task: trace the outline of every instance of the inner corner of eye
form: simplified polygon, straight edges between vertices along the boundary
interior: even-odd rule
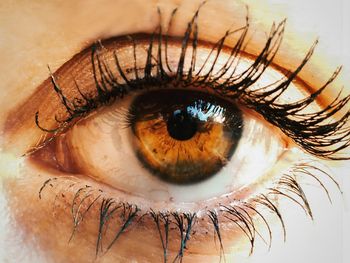
[[[284,145],[272,129],[261,121],[231,101],[199,89],[178,89],[170,87],[166,89],[150,90],[128,95],[124,99],[105,108],[97,113],[79,121],[66,132],[58,136],[47,145],[34,154],[35,158],[65,173],[72,173],[82,175],[118,190],[149,200],[161,201],[166,200],[192,202],[233,193],[239,189],[253,184],[274,167],[283,151]]]

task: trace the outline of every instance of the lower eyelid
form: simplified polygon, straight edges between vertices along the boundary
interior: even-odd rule
[[[42,248],[47,249],[53,253],[61,251],[62,255],[67,252],[73,257],[77,256],[82,249],[86,255],[90,259],[95,257],[95,253],[98,228],[100,224],[101,206],[102,199],[90,208],[83,218],[81,216],[94,199],[101,193],[97,187],[93,187],[93,195],[80,207],[80,201],[85,197],[84,192],[76,200],[75,209],[81,209],[76,218],[72,212],[72,203],[78,189],[86,189],[90,182],[81,180],[71,176],[67,177],[51,172],[41,170],[37,167],[27,164],[26,176],[13,183],[9,182],[6,188],[11,190],[16,199],[11,199],[12,211],[15,211],[15,219],[23,225],[23,229],[28,230],[32,233],[37,233],[37,240]],[[117,257],[129,258],[131,250],[138,250],[138,254],[133,254],[135,258],[139,256],[143,258],[147,255],[154,257],[162,261],[162,248],[155,222],[150,214],[142,217],[143,213],[140,213],[137,218],[126,229],[109,252],[98,254],[106,260]],[[216,234],[214,226],[208,215],[209,211],[204,210],[202,215],[197,216],[191,234],[191,239],[187,241],[185,253],[187,259],[195,255],[203,255],[212,256],[216,261],[220,254],[220,243]],[[225,224],[225,218],[222,214],[219,219],[222,242],[226,253],[231,250],[249,254],[251,247],[249,239],[236,224],[228,220],[230,224]],[[176,257],[180,246],[180,233],[175,219],[170,215],[172,222],[169,226],[169,249],[168,254],[169,258]],[[105,250],[109,242],[118,231],[120,224],[116,223],[123,219],[122,211],[118,211],[114,217],[107,234],[102,244]],[[264,237],[268,247],[269,241],[269,232],[262,220],[258,219],[255,230]],[[283,226],[277,216],[273,214],[272,218],[266,217],[273,231],[283,232]],[[72,240],[68,243],[74,227],[74,220],[78,220],[78,224]],[[256,212],[247,210],[256,221]],[[24,199],[29,205],[23,206]],[[126,251],[121,248],[127,246]],[[56,254],[57,260],[61,256]],[[273,197],[270,202],[275,202]],[[259,209],[260,213],[266,213]],[[184,230],[186,231],[186,219]],[[261,237],[256,236],[257,241]],[[35,217],[30,216],[35,213]],[[41,191],[39,196],[39,188]]]
[[[100,205],[96,203],[85,216],[83,221],[79,223],[72,239],[68,242],[71,236],[74,223],[71,212],[71,203],[77,190],[86,187],[82,182],[72,188],[72,182],[68,179],[59,179],[58,182],[53,181],[47,185],[47,189],[43,190],[38,201],[37,191],[29,190],[29,193],[36,193],[32,197],[34,202],[37,204],[33,211],[30,205],[27,209],[21,208],[21,213],[17,216],[16,220],[23,221],[23,229],[37,229],[38,233],[38,242],[45,242],[41,246],[49,251],[63,251],[70,250],[71,255],[74,257],[74,252],[72,248],[77,247],[78,250],[85,247],[88,258],[93,258],[95,249],[99,223]],[[142,214],[137,217],[137,222],[127,229],[113,249],[117,252],[118,257],[130,258],[130,251],[137,250],[143,259],[146,255],[151,255],[152,261],[159,257],[159,261],[162,261],[162,250],[160,240],[157,231],[156,225],[151,216],[142,216]],[[212,256],[217,259],[217,250],[213,247],[213,251],[208,251],[208,243],[212,243],[212,229],[210,224],[205,217],[206,222],[198,219],[203,226],[207,225],[206,230],[202,228],[198,223],[193,231],[197,232],[191,236],[191,242],[188,242],[188,249],[186,253]],[[118,222],[122,215],[122,211],[118,211],[111,221],[108,232],[103,234],[104,251],[99,251],[107,261],[109,256],[113,257],[117,256],[112,251],[104,255],[108,241],[112,240],[119,227]],[[169,234],[170,238],[168,256],[175,257],[179,247],[179,231],[176,224],[172,223],[169,227]],[[21,190],[14,187],[8,187],[15,192],[18,199],[12,204],[14,205],[25,197],[28,201],[30,200],[25,188]],[[37,189],[48,178],[43,175],[37,178],[30,178],[31,187]],[[35,223],[31,219],[30,214],[35,211],[37,217],[33,220],[41,220],[46,223],[38,225],[38,228],[34,227]],[[83,206],[79,207],[79,202],[82,199],[76,200],[78,208],[84,212],[91,202],[86,202]],[[62,245],[50,247],[54,238],[61,240]],[[90,197],[92,201],[100,191],[96,190],[96,195]],[[127,251],[120,248],[124,246],[128,246]],[[54,228],[46,224],[55,224]],[[60,235],[54,233],[59,229]],[[239,240],[242,235],[236,235]],[[133,254],[137,260],[137,253]],[[113,229],[113,225],[118,227]],[[45,237],[41,236],[45,232]],[[56,255],[58,260],[60,255]],[[152,251],[152,253],[146,253]]]
[[[111,249],[107,254],[114,254],[114,251],[121,257],[129,258],[132,254],[136,260],[138,254],[142,258],[145,257],[152,261],[157,260],[162,261],[162,252],[161,242],[155,221],[149,214],[145,215],[140,214],[118,239]],[[211,256],[217,260],[219,248],[215,245],[213,231],[216,231],[206,215],[201,218],[195,218],[196,222],[191,229],[191,240],[186,242],[186,257],[195,254],[202,256]],[[96,245],[95,243],[98,235],[99,218],[97,216],[100,212],[100,204],[96,204],[96,206],[91,209],[77,229],[70,243],[73,245],[80,242],[82,238],[90,240],[93,244],[90,248],[90,256],[92,256]],[[181,239],[180,230],[173,215],[169,215],[169,238],[169,242],[167,254],[169,259],[176,257],[181,245]],[[55,217],[60,218],[62,221],[71,222],[65,233],[64,239],[68,240],[72,230],[73,224],[70,212],[70,201],[67,205],[64,200],[70,200],[65,191],[65,197],[59,197],[60,201],[56,200]],[[104,254],[107,250],[108,246],[115,236],[124,221],[119,222],[118,218],[122,217],[122,212],[118,211],[111,219],[109,229],[103,234],[101,242],[104,245],[98,253],[106,259]],[[225,229],[221,235],[222,241],[228,249],[228,243],[240,244],[240,250],[244,246],[246,250],[250,250],[250,244],[246,241],[239,228],[232,227],[233,230]],[[42,202],[46,202],[50,199],[57,198],[52,193],[48,192],[42,195]],[[185,232],[188,226],[182,214],[178,215],[185,221],[183,226]],[[159,221],[161,230],[164,234],[164,221]],[[80,208],[85,211],[86,205]],[[124,246],[128,248],[125,250],[120,248]],[[131,251],[137,251],[137,254]],[[149,258],[145,255],[151,255]]]

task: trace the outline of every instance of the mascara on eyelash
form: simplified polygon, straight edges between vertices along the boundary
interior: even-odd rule
[[[142,225],[149,225],[144,222],[153,222],[154,231],[158,233],[163,252],[164,262],[169,261],[170,253],[169,249],[170,237],[174,238],[173,235],[178,235],[179,239],[178,250],[174,258],[181,259],[185,256],[186,244],[191,241],[190,237],[195,238],[196,232],[201,228],[200,223],[203,219],[208,220],[212,228],[212,234],[219,239],[219,252],[220,258],[225,258],[223,236],[228,229],[222,230],[219,226],[230,221],[244,235],[246,240],[250,245],[250,256],[253,252],[257,239],[261,239],[270,250],[273,236],[272,219],[269,214],[273,214],[279,221],[284,240],[286,240],[287,232],[287,227],[278,205],[280,199],[288,200],[300,207],[310,219],[313,219],[312,210],[299,179],[307,177],[317,184],[331,202],[331,196],[325,185],[328,182],[332,183],[341,191],[338,184],[326,170],[326,167],[320,169],[320,163],[310,160],[305,160],[294,165],[279,179],[269,188],[246,201],[233,199],[227,204],[221,204],[199,216],[199,212],[155,211],[151,209],[145,210],[125,202],[119,201],[106,192],[97,189],[87,184],[83,185],[77,180],[70,177],[54,177],[44,182],[39,192],[39,198],[43,199],[47,191],[56,193],[53,202],[54,208],[59,201],[70,205],[66,207],[71,213],[73,229],[68,242],[72,241],[78,233],[83,235],[78,229],[84,221],[90,220],[93,210],[98,210],[99,228],[96,243],[96,256],[100,256],[108,252],[113,246],[117,245],[124,232]],[[108,229],[108,225],[113,223],[119,227],[114,232]],[[107,232],[115,238],[106,240]],[[71,198],[65,192],[75,192]]]
[[[245,26],[236,30],[227,30],[224,36],[216,42],[202,65],[196,65],[197,50],[201,43],[198,34],[197,16],[200,12],[196,12],[181,39],[176,39],[182,43],[177,67],[172,68],[169,62],[168,51],[168,45],[171,39],[168,33],[164,36],[161,23],[152,35],[127,35],[123,40],[129,42],[133,52],[134,67],[127,70],[134,73],[134,77],[122,68],[118,56],[118,50],[114,50],[113,54],[117,73],[123,81],[121,82],[111,68],[102,58],[100,53],[105,49],[103,40],[91,47],[91,61],[96,92],[96,96],[86,95],[75,81],[79,96],[70,100],[64,95],[63,91],[53,73],[50,73],[51,83],[66,110],[68,117],[62,119],[58,116],[54,117],[57,123],[57,128],[46,128],[41,125],[39,111],[35,115],[35,123],[41,130],[54,135],[65,131],[74,121],[86,116],[91,112],[126,96],[133,91],[144,90],[152,86],[163,88],[169,87],[180,88],[194,87],[207,88],[230,100],[237,101],[257,112],[269,122],[277,127],[297,144],[307,152],[318,157],[333,160],[344,160],[350,158],[343,152],[350,144],[350,128],[347,124],[350,114],[350,110],[343,113],[341,117],[335,118],[339,113],[343,112],[350,99],[350,95],[340,99],[340,94],[328,105],[323,109],[307,113],[302,112],[307,108],[311,107],[322,93],[337,77],[342,67],[338,68],[327,82],[315,92],[300,100],[292,103],[279,103],[278,101],[310,59],[318,41],[313,44],[300,65],[283,79],[255,90],[249,88],[261,78],[267,68],[271,66],[282,42],[285,25],[285,20],[277,25],[273,25],[265,45],[250,67],[239,74],[236,69],[239,65],[244,47],[249,26],[248,18]],[[230,54],[223,66],[215,72],[214,67],[225,47],[225,42],[231,34],[241,33],[236,43],[230,50]],[[136,53],[137,41],[140,38],[149,38],[145,67],[138,67]],[[191,57],[188,71],[185,70],[185,59],[187,55]],[[169,27],[171,26],[176,12],[170,18]],[[187,53],[188,47],[192,47],[192,54]],[[211,66],[207,65],[212,57],[214,59]],[[231,71],[228,77],[224,75]],[[210,67],[207,72],[203,69]]]

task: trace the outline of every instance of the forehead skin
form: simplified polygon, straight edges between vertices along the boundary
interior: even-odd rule
[[[186,23],[202,0],[103,0],[99,1],[89,0],[64,1],[60,0],[45,1],[41,0],[24,1],[2,0],[0,7],[0,132],[9,113],[32,93],[39,84],[48,77],[47,64],[54,71],[74,55],[97,39],[135,32],[152,32],[158,24],[156,8],[160,7],[166,20],[175,7],[181,6],[178,17],[175,22],[173,34],[180,34],[184,30]],[[214,0],[208,2],[200,15],[200,25],[206,30],[201,32],[201,39],[217,40],[229,26],[241,25],[246,13],[244,4],[249,5],[249,15],[251,19],[251,30],[254,34],[254,40],[248,51],[253,54],[257,52],[255,45],[266,39],[265,32],[269,31],[272,22],[288,18],[285,38],[279,54],[275,61],[280,67],[291,68],[295,67],[316,38],[321,39],[317,51],[308,66],[299,76],[314,88],[321,86],[330,76],[337,66],[343,65],[342,73],[333,86],[337,88],[344,86],[348,93],[350,88],[350,19],[346,12],[350,7],[350,2],[338,0],[331,1],[323,0],[264,0],[254,1]],[[273,262],[287,258],[286,255],[291,255],[294,260],[305,262],[303,255],[319,253],[324,262],[336,261],[341,258],[342,243],[349,244],[349,240],[334,239],[343,229],[338,230],[333,233],[325,231],[330,225],[338,223],[342,207],[334,211],[335,216],[330,215],[309,232],[310,225],[302,226],[306,236],[305,242],[312,240],[313,244],[309,251],[299,252],[303,247],[307,247],[309,243],[304,243],[295,235],[291,237],[291,242],[282,247],[276,247],[273,253],[265,257]],[[8,218],[10,212],[6,211],[8,199],[2,196],[4,189],[0,188],[0,259],[8,259],[11,252],[11,260],[17,261],[26,257],[30,249],[23,248],[14,237],[21,232],[21,226],[11,227],[7,221],[1,218]],[[11,168],[12,157],[7,161],[6,152],[0,152],[0,182],[11,176],[19,176]],[[317,235],[327,233],[332,249],[321,243],[326,239],[320,238],[319,244]],[[350,254],[343,256],[343,262],[350,262]],[[349,179],[345,178],[343,183],[350,186]],[[349,222],[349,215],[345,214],[343,220]],[[260,260],[252,258],[250,262],[264,262]],[[0,135],[0,146],[3,142],[3,136]],[[350,235],[344,232],[345,239]],[[14,260],[15,254],[18,260]]]

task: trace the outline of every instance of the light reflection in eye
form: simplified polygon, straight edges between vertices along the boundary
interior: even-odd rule
[[[82,86],[81,83],[82,77],[77,76],[76,83],[70,82],[75,84],[69,84],[72,85],[78,84],[79,90],[75,88],[75,93],[67,95],[68,100],[65,100],[69,102],[66,106],[65,104],[66,109],[70,108],[74,110],[72,110],[72,115],[76,115],[76,109],[82,110],[85,107],[91,103],[92,107],[93,108],[109,102],[109,99],[98,105],[94,99],[95,93],[101,92],[101,94],[106,96],[111,90],[115,92],[115,97],[126,96],[129,91],[130,91],[132,86],[139,86],[139,87],[147,90],[146,85],[147,87],[148,82],[140,83],[130,81],[130,75],[136,72],[140,71],[139,73],[144,72],[144,77],[140,73],[136,80],[144,78],[155,76],[161,76],[162,72],[159,68],[159,63],[153,61],[154,65],[150,64],[144,64],[140,62],[144,66],[140,65],[134,68],[131,67],[127,67],[128,56],[122,57],[117,57],[121,54],[123,54],[121,50],[120,53],[118,51],[117,56],[111,56],[115,60],[112,59],[108,60],[108,54],[106,55],[107,59],[103,58],[97,58],[97,62],[95,61],[91,62],[97,67],[92,71],[97,71],[90,75],[97,76],[97,81],[95,82],[92,81],[92,85],[87,85]],[[244,93],[238,90],[246,85],[247,87],[251,87],[250,94],[251,95],[251,91],[254,91],[254,88],[252,86],[255,82],[250,83],[252,76],[249,74],[249,70],[254,71],[255,67],[249,69],[249,62],[248,65],[241,70],[237,70],[238,74],[233,76],[239,79],[240,76],[245,76],[240,79],[242,81],[234,83],[230,82],[225,83],[225,79],[225,77],[223,82],[218,81],[219,79],[216,78],[217,86],[214,85],[208,88],[209,91],[212,92],[219,86],[226,88],[226,92],[232,95],[237,98],[243,97],[243,102],[252,101],[253,96],[247,98],[248,93]],[[191,62],[187,63],[184,63],[186,70],[182,70],[181,75],[175,75],[175,78],[177,82],[177,86],[182,86],[187,88],[192,86],[194,82],[187,77],[192,75],[187,73],[186,73],[194,64]],[[65,78],[64,75],[61,75],[62,78],[57,78],[57,83],[54,77],[52,79],[55,83],[53,83],[56,89],[60,93],[63,102],[65,99],[66,94],[65,92],[70,89],[66,85],[69,78]],[[192,220],[195,216],[195,212],[190,216],[187,214],[180,214],[182,215],[174,214],[168,214],[172,216],[172,222],[179,222],[178,219],[186,222],[184,223],[186,231],[191,232],[192,224]],[[234,216],[238,217],[243,212],[237,212],[237,207],[240,207],[234,202],[238,200],[231,200],[230,204],[226,206],[222,206],[220,209],[224,212],[234,217]],[[215,78],[215,73],[223,73],[219,71],[208,71],[203,71],[203,75],[200,75],[196,81],[202,81],[201,84],[205,84],[203,77],[211,81]],[[123,223],[124,225],[129,222],[128,220],[132,220],[136,214],[138,210],[137,209],[133,210],[131,209],[127,217],[124,215],[126,221]],[[283,180],[284,185],[292,185],[295,187],[296,183],[293,180],[293,178],[288,178],[288,177]],[[117,72],[109,70],[109,65],[113,63],[118,70],[116,71],[120,73],[119,79],[113,75]],[[150,50],[149,46],[145,45],[141,48],[140,54],[138,53],[139,60],[136,60],[138,64],[141,56],[142,57],[141,53]],[[41,117],[43,113],[44,112],[40,110],[38,116],[38,123],[41,128],[46,127],[45,123],[41,122]],[[224,65],[228,65],[226,61],[218,60],[218,64],[214,63],[216,66],[216,70],[220,69]],[[259,74],[264,67],[266,62],[269,58],[268,54],[261,64],[262,69],[255,71],[259,73],[256,79],[257,81],[260,77]],[[238,92],[234,93],[226,87],[227,83],[234,84]],[[256,97],[260,102],[267,98],[267,99],[271,98],[264,94],[252,94],[255,95],[260,95]],[[214,213],[215,214],[209,213],[212,217],[207,218],[216,222],[218,216]],[[73,129],[86,121],[88,118],[82,120],[75,125],[77,126],[72,126],[72,130]],[[104,198],[101,205],[101,209],[106,206],[106,203],[111,204],[105,200],[108,200]],[[178,65],[182,59],[179,59],[179,61],[171,61],[172,65]],[[161,79],[162,81],[162,85],[165,85],[165,81],[170,81],[166,77]],[[231,72],[227,71],[221,76],[230,76]],[[269,204],[270,199],[259,199],[261,203],[265,202],[261,200],[264,200]],[[58,118],[58,120],[63,120],[63,123],[66,123],[66,119],[63,117],[62,119]],[[150,57],[143,55],[143,60],[151,58]],[[113,89],[111,88],[106,88],[108,84],[112,84]],[[124,98],[115,103],[123,102],[127,98]],[[246,223],[245,219],[241,219],[242,224]],[[252,206],[252,203],[248,204],[243,204],[248,206],[244,208],[250,207],[248,205]],[[275,94],[271,93],[272,95],[271,99],[275,99],[274,95]],[[183,82],[179,82],[179,76],[181,77]],[[171,206],[158,210],[158,211],[167,209]],[[125,89],[119,89],[123,86],[119,84],[123,84]],[[259,137],[256,135],[256,141],[259,141]],[[124,82],[120,83],[120,79],[124,79]],[[159,85],[159,82],[155,84],[151,83],[156,86]],[[157,46],[155,45],[155,51],[157,51]],[[264,156],[263,151],[260,156]],[[234,67],[235,70],[240,67]],[[266,106],[268,104],[259,104]],[[64,133],[68,135],[69,131]],[[162,214],[156,214],[159,215],[164,215],[162,211]],[[85,138],[85,136],[81,136],[81,138]],[[270,207],[274,208],[270,203]],[[185,239],[181,238],[181,242]],[[114,244],[113,240],[110,244]],[[111,52],[109,52],[113,55],[116,55]],[[62,116],[56,115],[60,118]],[[245,150],[246,153],[250,151]],[[217,216],[215,220],[215,218],[214,214]],[[179,53],[181,58],[181,54],[184,53]],[[207,61],[213,61],[214,59],[210,60]],[[167,77],[171,76],[170,73]],[[271,49],[270,52],[274,52]],[[174,54],[178,54],[175,52],[174,50]],[[248,85],[243,83],[249,83]],[[255,108],[252,106],[251,104],[251,108]],[[267,146],[271,146],[268,144],[267,142]],[[248,161],[247,164],[251,164]],[[75,162],[74,165],[78,165]],[[179,57],[177,56],[174,55],[174,57]],[[151,53],[153,51],[151,48]],[[241,62],[240,66],[243,64]],[[226,94],[223,93],[219,95]],[[209,83],[213,84],[214,82]],[[220,61],[222,62],[220,65]],[[226,83],[223,85],[221,84]],[[249,78],[246,77],[249,76]],[[129,73],[128,71],[129,68]],[[270,91],[272,90],[267,90]],[[80,92],[80,97],[79,95]],[[86,113],[88,112],[83,112]],[[77,116],[80,117],[82,116]],[[49,127],[50,129],[50,124]],[[272,137],[274,136],[269,136]],[[270,147],[265,147],[268,148]]]

